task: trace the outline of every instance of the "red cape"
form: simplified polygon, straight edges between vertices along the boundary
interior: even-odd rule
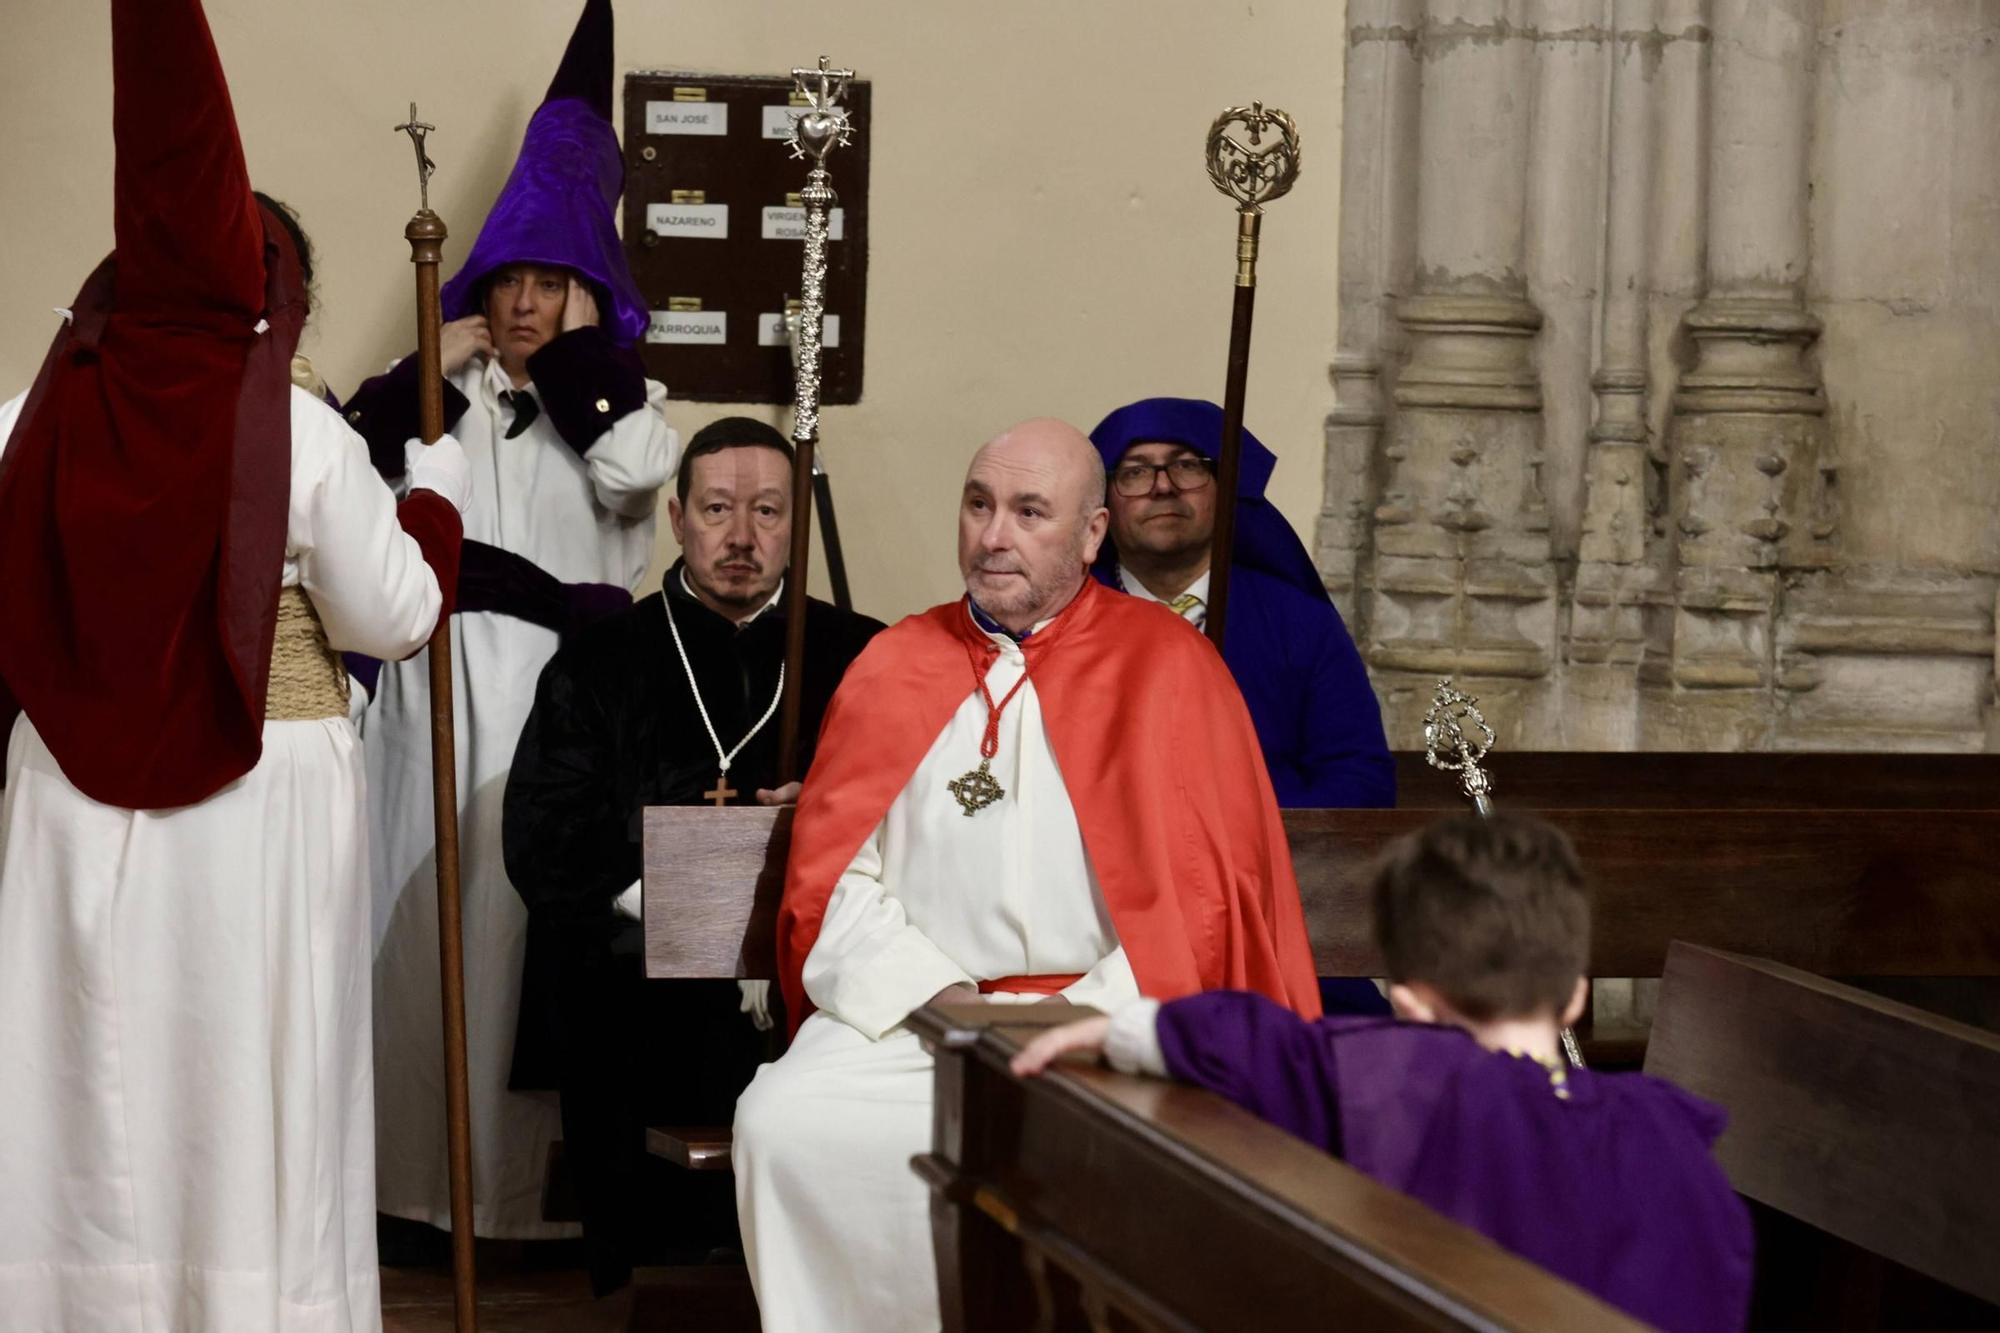
[[[197,802],[248,770],[258,757],[286,529],[290,476],[290,363],[306,313],[300,266],[285,230],[253,201],[226,86],[199,0],[112,0],[116,252],[87,281],[28,395],[0,471],[0,673],[73,784],[92,799],[127,808],[167,808]]]
[[[1220,655],[1172,611],[1087,581],[1074,602],[1022,645],[1052,745],[1106,904],[1143,994],[1165,1000],[1217,987],[1257,991],[1311,1019],[1320,1016],[1317,982],[1287,840],[1248,711]],[[906,619],[877,637],[849,669],[829,707],[796,817],[778,928],[778,971],[794,1031],[811,1009],[800,978],[833,888],[970,691],[974,661],[984,668],[994,649],[959,600]]]

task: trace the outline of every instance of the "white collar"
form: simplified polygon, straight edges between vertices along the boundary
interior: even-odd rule
[[[1118,570],[1121,586],[1129,594],[1164,604],[1170,600],[1156,596],[1128,569],[1121,565]],[[1211,577],[1211,571],[1205,571],[1184,591],[1197,597],[1205,608],[1208,602]]]
[[[486,357],[486,366],[483,376],[484,382],[498,401],[501,395],[517,392],[511,377],[504,369],[498,356]],[[533,394],[539,403],[539,394],[531,380],[519,390]]]
[[[778,604],[784,595],[785,581],[782,577],[773,594],[765,603],[743,619],[733,623],[739,632],[744,628]],[[690,598],[699,602],[699,598],[689,583],[686,567],[683,565],[680,576],[681,586]]]

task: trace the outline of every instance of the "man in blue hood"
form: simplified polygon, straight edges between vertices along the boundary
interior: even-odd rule
[[[1224,658],[1246,699],[1280,807],[1382,807],[1394,805],[1394,774],[1375,697],[1360,656],[1298,535],[1262,495],[1276,462],[1275,455],[1244,431]],[[1154,397],[1114,410],[1091,434],[1109,473],[1110,532],[1094,572],[1105,584],[1172,606],[1199,629],[1206,621],[1222,412],[1213,402]]]

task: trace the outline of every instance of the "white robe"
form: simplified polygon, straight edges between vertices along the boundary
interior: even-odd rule
[[[508,1092],[526,936],[526,909],[504,873],[501,838],[501,796],[541,670],[559,645],[558,633],[500,613],[462,613],[451,617],[476,1235],[528,1240],[581,1234],[574,1224],[544,1222],[540,1207],[549,1144],[561,1135],[556,1096]],[[365,719],[375,895],[378,1188],[381,1212],[448,1228],[450,1222],[438,962],[427,660],[387,665]],[[476,358],[452,378],[471,404],[453,429],[474,466],[474,490],[464,536],[520,554],[563,582],[599,582],[636,589],[653,556],[657,491],[670,480],[681,448],[662,413],[664,386],[648,381],[648,404],[618,420],[581,458],[558,434],[545,411],[516,439],[503,438],[513,412],[497,396],[512,385],[496,363]]]
[[[368,1039],[370,943],[363,760],[353,723],[347,719],[266,722],[258,764],[204,802],[166,812],[138,812],[101,805],[71,787],[26,716],[11,732],[0,854],[0,1330],[177,1333],[182,1330],[372,1333],[381,1327],[374,1211],[373,1103]],[[324,403],[293,389],[290,510],[283,584],[304,585],[334,646],[394,658],[421,647],[439,615],[438,587],[356,437]],[[19,400],[0,408],[0,440],[11,432]]]
[[[835,888],[802,978],[816,1009],[782,1059],[763,1067],[737,1104],[733,1148],[741,1229],[765,1329],[772,1333],[936,1333],[940,1320],[926,1190],[909,1165],[932,1141],[933,1061],[901,1020],[947,985],[1022,976],[1084,974],[1062,992],[1074,1002],[1115,1010],[1139,994],[1096,882],[1030,679],[1003,712],[992,773],[1007,794],[968,818],[945,785],[977,765],[988,710],[967,676],[969,693]],[[1021,678],[1023,657],[1013,641],[993,634],[1002,651],[987,679],[996,702]],[[998,995],[997,1001],[1028,1002],[1042,997]]]

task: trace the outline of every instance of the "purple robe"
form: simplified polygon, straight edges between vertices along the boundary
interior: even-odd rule
[[[1370,1018],[1328,1018],[1312,1024],[1257,994],[1212,992],[1164,1004],[1157,1029],[1167,1069],[1174,1078],[1208,1088],[1280,1127],[1341,1156],[1357,1168],[1627,1313],[1671,1333],[1742,1329],[1751,1292],[1753,1243],[1748,1212],[1708,1150],[1727,1120],[1724,1110],[1648,1075],[1567,1071],[1560,1079],[1532,1058],[1489,1052],[1459,1029]]]

